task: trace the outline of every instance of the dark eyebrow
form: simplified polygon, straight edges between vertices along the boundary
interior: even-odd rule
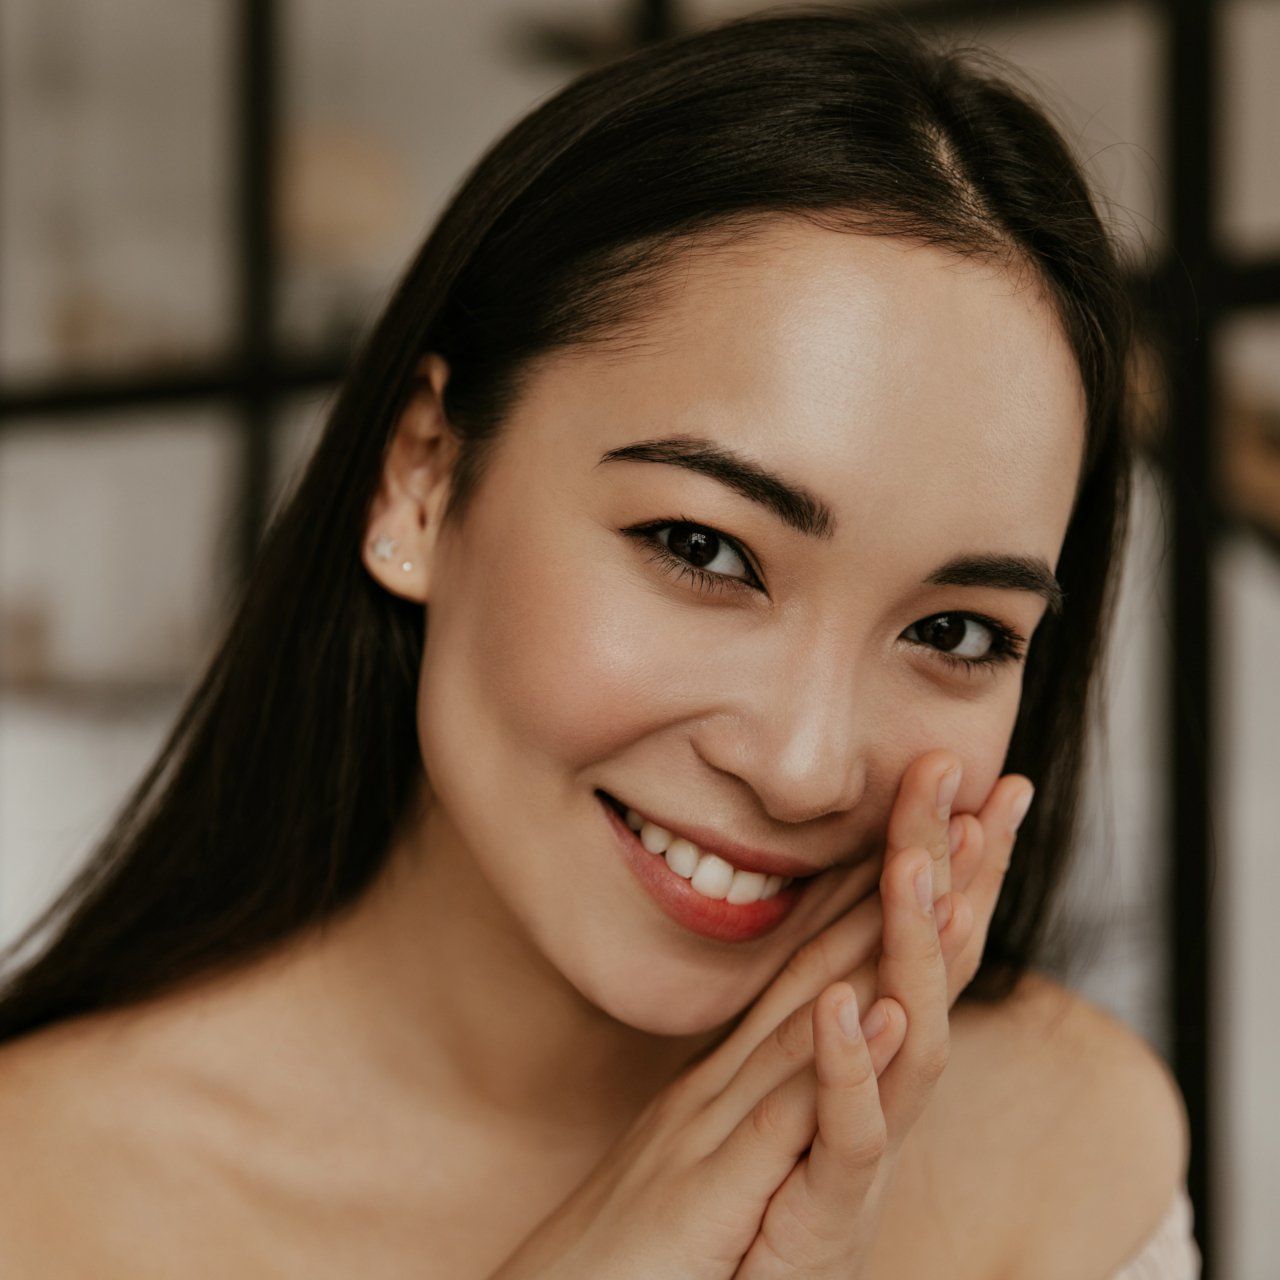
[[[991,588],[1028,591],[1041,595],[1046,601],[1050,612],[1056,614],[1062,611],[1065,593],[1046,561],[1036,556],[993,554],[958,556],[930,574],[926,582],[932,585]]]
[[[804,487],[771,471],[755,461],[716,442],[693,436],[677,436],[642,441],[605,451],[596,465],[619,460],[675,465],[710,476],[773,513],[787,525],[808,536],[830,540],[834,535],[837,521],[829,506]],[[1060,613],[1066,596],[1046,561],[1039,557],[998,554],[958,556],[929,575],[925,583],[932,585],[994,588],[1034,592],[1045,599],[1051,612]]]
[[[808,536],[829,539],[834,536],[836,521],[831,509],[803,486],[787,480],[751,459],[713,441],[686,435],[638,442],[606,451],[595,465],[613,461],[634,461],[675,465],[710,476],[770,511],[790,527]]]

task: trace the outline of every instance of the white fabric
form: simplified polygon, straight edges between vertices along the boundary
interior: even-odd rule
[[[1114,1280],[1200,1280],[1202,1258],[1194,1238],[1192,1205],[1185,1187],[1179,1187],[1163,1219],[1143,1246],[1114,1276]]]

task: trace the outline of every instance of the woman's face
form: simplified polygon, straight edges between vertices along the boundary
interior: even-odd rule
[[[1069,518],[1084,439],[1084,397],[1073,355],[1048,306],[1026,281],[932,248],[776,220],[729,251],[682,260],[673,290],[624,344],[558,353],[536,365],[464,524],[440,534],[431,556],[418,726],[432,794],[431,857],[471,858],[518,926],[579,992],[620,1021],[660,1035],[694,1034],[725,1023],[762,989],[788,955],[867,891],[865,870],[853,894],[850,867],[880,856],[891,804],[906,765],[930,748],[949,747],[964,761],[956,812],[977,810],[998,777],[1019,702],[1023,665],[1003,647],[1025,648],[1048,606],[1025,565],[1055,566]],[[639,811],[827,869],[772,931],[745,941],[713,939],[675,920],[642,885],[596,792],[601,790]],[[799,505],[767,480],[735,485],[680,461],[660,443],[678,438],[696,455],[734,457],[803,495]],[[1019,559],[1024,571],[987,584],[955,561]],[[645,443],[650,461],[625,454]]]

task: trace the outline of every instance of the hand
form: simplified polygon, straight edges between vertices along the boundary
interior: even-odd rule
[[[1021,800],[1032,791],[1030,781],[1020,775],[1006,775],[996,781],[979,814],[954,814],[946,824],[946,838],[929,800],[930,788],[955,760],[953,753],[937,751],[918,757],[903,775],[889,821],[888,845],[902,849],[914,845],[929,850],[933,867],[936,915],[947,973],[948,1005],[952,1005],[977,972],[1000,890],[1010,862]],[[717,1053],[719,1064],[705,1085],[708,1095],[717,1089],[717,1076],[738,1068],[755,1046],[772,1033],[793,1047],[797,1070],[813,1052],[812,1003],[829,984],[845,979],[853,986],[860,1008],[869,1013],[877,995],[878,961],[882,932],[881,893],[861,896],[870,879],[865,877],[855,888],[857,904],[793,954],[772,983],[721,1041],[707,1048],[689,1068],[697,1073],[702,1060]],[[856,878],[876,869],[871,861],[850,872]]]
[[[873,958],[882,934],[880,902],[866,900],[801,949],[728,1037],[653,1099],[623,1137],[557,1211],[531,1233],[497,1273],[493,1280],[567,1280],[598,1276],[652,1280],[729,1280],[753,1245],[772,1195],[783,1184],[817,1131],[817,1077],[807,1067],[813,1053],[813,1018],[831,1017],[831,1000],[845,994],[838,985],[820,1012],[793,1017],[798,1003],[831,983],[828,973],[870,964],[872,982],[879,970]],[[995,789],[980,819],[968,816],[957,831],[956,883],[999,886],[983,857],[984,843],[998,859],[1001,840],[984,841],[984,825],[1008,803]],[[902,1044],[908,1024],[905,1006],[892,996],[880,1002],[887,1012],[886,1026],[863,1047],[873,1066],[872,1085]],[[989,911],[973,910],[958,892],[951,922],[942,934],[941,959],[960,960],[973,938],[975,914],[989,919]],[[898,804],[919,803],[920,773],[914,765],[900,788]],[[890,861],[901,873],[902,859],[887,859],[881,886],[887,886]],[[846,1192],[841,1218],[851,1216]]]
[[[947,753],[931,753],[915,762],[904,777],[891,819],[878,907],[883,913],[883,943],[874,987],[868,961],[846,983],[824,968],[820,956],[798,986],[817,985],[819,995],[788,1015],[776,1034],[792,1043],[801,1059],[814,1058],[787,1081],[793,1107],[813,1110],[812,1144],[771,1199],[758,1235],[735,1275],[736,1280],[782,1280],[786,1277],[845,1280],[866,1274],[882,1201],[907,1133],[923,1111],[949,1056],[948,1008],[976,970],[1014,839],[1011,806],[1029,794],[1026,780],[1001,780],[988,798],[981,817],[949,815],[960,763]],[[892,1033],[900,1047],[887,1068],[879,1065],[876,1047],[856,1037],[857,986],[874,991],[891,1022],[901,1017],[905,1030]],[[950,869],[961,890],[938,892],[938,881],[948,882]],[[843,1007],[855,1038],[842,1034],[839,1015]],[[948,868],[949,846],[955,843],[955,864]],[[911,891],[919,884],[924,896],[918,900]],[[949,773],[953,786],[938,789]],[[978,907],[962,894],[969,888]]]

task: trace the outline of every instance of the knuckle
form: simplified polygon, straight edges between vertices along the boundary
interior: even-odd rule
[[[789,1014],[778,1026],[772,1034],[775,1044],[784,1059],[798,1064],[807,1061],[813,1054],[813,1047],[811,1035],[811,1005],[807,1004]]]
[[[882,1115],[859,1131],[850,1143],[846,1153],[846,1159],[850,1167],[856,1169],[864,1169],[878,1163],[886,1153],[888,1145],[888,1133]]]
[[[785,1131],[786,1106],[783,1097],[774,1090],[760,1098],[754,1105],[750,1113],[750,1123],[753,1134],[767,1143],[775,1143]]]
[[[829,950],[830,942],[825,932],[810,940],[792,954],[785,967],[787,973],[804,988],[823,982],[829,970],[830,960]]]
[[[869,1052],[860,1052],[848,1069],[844,1083],[846,1088],[855,1091],[860,1091],[873,1085],[876,1080],[875,1067]]]
[[[931,965],[942,960],[942,943],[940,934],[931,917],[926,923],[928,927],[922,930],[917,953],[919,959],[926,965]]]

